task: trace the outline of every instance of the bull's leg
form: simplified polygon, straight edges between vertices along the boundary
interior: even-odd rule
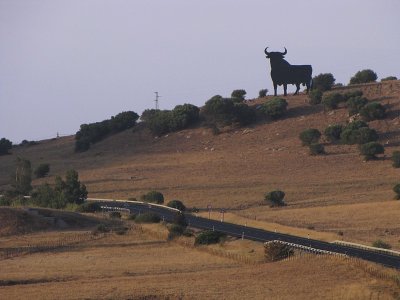
[[[273,84],[274,88],[274,96],[277,96],[277,83],[274,82]]]
[[[284,96],[287,96],[287,84],[283,84],[284,90]]]
[[[297,95],[300,89],[300,84],[298,83],[294,84],[296,85],[296,90],[294,94],[295,95]]]
[[[307,95],[308,94],[310,89],[311,84],[310,83],[306,83],[307,88],[306,91]]]

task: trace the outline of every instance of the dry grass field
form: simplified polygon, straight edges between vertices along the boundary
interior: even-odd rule
[[[392,186],[399,181],[399,170],[391,166],[391,153],[395,150],[400,150],[400,81],[390,81],[383,83],[366,84],[354,88],[364,90],[365,96],[388,107],[388,116],[386,120],[370,122],[370,126],[378,131],[381,143],[385,145],[385,156],[376,161],[364,162],[356,146],[333,145],[324,141],[327,156],[309,156],[307,148],[301,146],[298,136],[302,130],[312,127],[322,131],[331,123],[346,123],[348,119],[347,110],[343,108],[330,112],[324,112],[322,107],[308,105],[306,95],[288,96],[288,115],[279,121],[262,123],[246,128],[225,130],[219,135],[213,135],[209,129],[198,127],[155,138],[146,130],[129,130],[110,137],[95,145],[87,153],[73,154],[74,136],[44,141],[35,146],[14,148],[11,155],[0,157],[0,189],[6,187],[13,169],[16,155],[30,159],[34,168],[41,163],[49,163],[51,168],[50,177],[34,181],[34,185],[53,181],[55,175],[62,175],[69,167],[78,170],[81,180],[87,185],[90,197],[125,199],[138,196],[152,189],[161,191],[167,200],[180,199],[189,207],[205,208],[210,202],[214,209],[225,208],[241,218],[248,218],[289,227],[314,230],[334,237],[341,230],[344,234],[342,239],[369,244],[376,239],[388,240],[394,249],[400,249],[398,217],[400,210],[400,202],[393,201]],[[274,209],[261,205],[265,193],[274,189],[285,190],[288,206],[281,209]],[[265,102],[268,98],[249,101],[250,105]]]
[[[149,225],[141,229],[137,227],[124,235],[111,234],[102,239],[81,243],[72,248],[42,252],[0,260],[0,299],[245,299],[396,299],[399,295],[398,287],[392,282],[372,275],[359,266],[351,262],[329,258],[310,256],[274,263],[259,263],[248,265],[236,260],[215,255],[203,247],[198,249],[185,246],[179,242],[168,242],[162,238],[166,228],[161,225]],[[232,239],[212,247],[217,250],[258,256],[262,255],[262,244]],[[50,237],[57,240],[57,234],[66,234],[65,232],[53,231],[25,235],[16,240],[16,245],[21,246],[21,240],[30,243],[48,241]],[[0,238],[0,244],[4,242],[6,238]],[[12,245],[8,237],[8,247]]]

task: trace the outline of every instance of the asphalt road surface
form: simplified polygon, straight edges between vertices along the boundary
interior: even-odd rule
[[[185,213],[186,220],[191,227],[202,229],[209,229],[225,233],[231,236],[262,242],[274,240],[278,240],[314,248],[348,255],[381,264],[390,267],[400,269],[400,256],[398,256],[382,253],[341,245],[290,235],[274,232],[264,230],[225,222],[218,221],[196,216],[191,214]],[[135,213],[151,212],[159,214],[165,221],[172,221],[177,212],[161,207],[150,204],[139,204],[126,202],[102,201],[101,203],[110,207],[115,207],[126,208]]]

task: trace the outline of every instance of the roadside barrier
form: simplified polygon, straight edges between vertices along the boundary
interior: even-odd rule
[[[400,252],[388,249],[379,248],[360,244],[337,240],[330,243],[346,246],[371,251],[372,251],[380,253],[392,255],[400,257]]]

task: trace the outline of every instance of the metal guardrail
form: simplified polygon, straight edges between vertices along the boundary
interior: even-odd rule
[[[91,198],[87,198],[86,201],[103,202],[109,202],[128,203],[138,204],[145,205],[149,205],[147,206],[152,207],[154,206],[159,207],[173,211],[178,212],[182,212],[178,209],[169,207],[164,205],[146,202],[140,201],[129,200],[113,199],[107,199]]]
[[[392,250],[374,247],[361,244],[354,243],[343,241],[337,240],[330,243],[335,244],[336,244],[365,250],[377,252],[379,253],[392,255],[400,257],[400,252]]]
[[[345,254],[335,252],[324,250],[314,248],[306,246],[301,245],[299,244],[291,243],[279,240],[273,240],[264,243],[265,245],[273,243],[278,243],[283,244],[296,249],[307,252],[317,254],[333,255],[338,256],[347,257],[347,255]]]

